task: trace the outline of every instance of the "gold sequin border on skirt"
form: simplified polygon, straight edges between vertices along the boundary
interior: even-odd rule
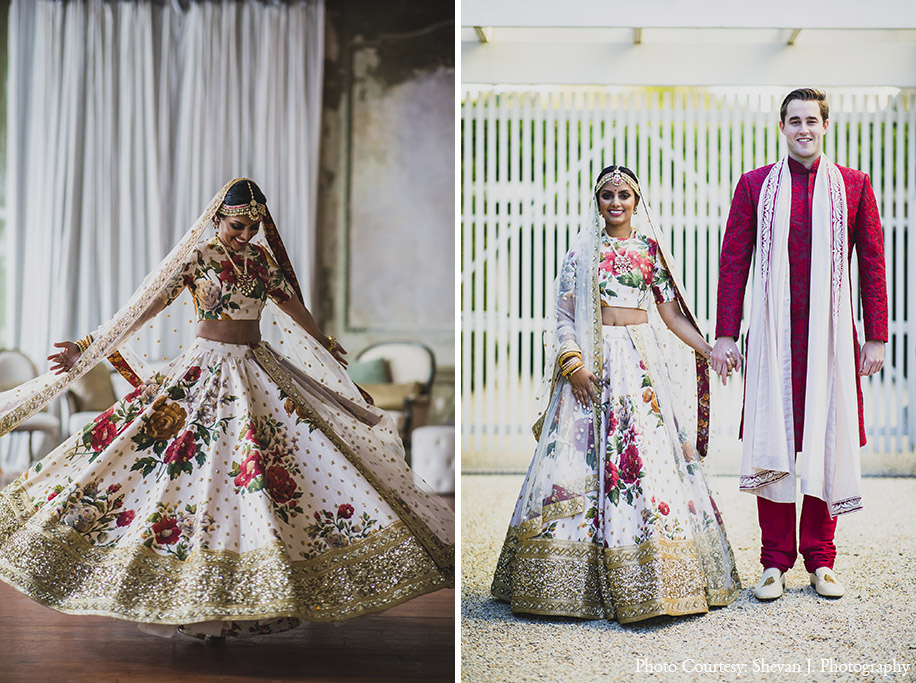
[[[694,541],[649,540],[639,545],[619,548],[605,548],[593,543],[540,538],[521,539],[517,530],[510,528],[502,548],[491,589],[493,596],[510,604],[514,612],[593,619],[617,619],[621,624],[663,615],[675,616],[707,612],[710,607],[727,605],[737,597],[739,588],[724,577],[709,577],[704,575]]]
[[[47,515],[37,515],[25,490],[16,481],[0,493],[0,577],[37,602],[65,613],[100,615],[146,623],[181,624],[220,619],[251,620],[291,616],[317,622],[342,620],[390,608],[407,600],[449,586],[449,580],[403,523],[399,521],[372,535],[308,560],[291,561],[285,545],[276,540],[248,553],[198,549],[185,561],[160,555],[141,544],[130,548],[99,548],[88,543],[77,532]]]

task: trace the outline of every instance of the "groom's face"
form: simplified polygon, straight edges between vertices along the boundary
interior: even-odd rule
[[[793,100],[787,105],[785,120],[779,122],[780,129],[787,139],[789,155],[793,158],[807,165],[821,155],[823,147],[823,138],[829,122],[822,120],[819,106],[816,101]]]

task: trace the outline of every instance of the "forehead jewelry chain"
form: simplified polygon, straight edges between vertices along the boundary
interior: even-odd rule
[[[226,255],[237,276],[238,288],[244,296],[252,297],[257,284],[256,278],[248,273],[248,246],[246,243],[244,258],[244,272],[237,266],[227,248],[217,236],[216,241]]]
[[[602,176],[598,181],[595,187],[596,194],[605,183],[610,181],[615,186],[619,186],[623,184],[630,186],[637,196],[641,196],[641,192],[637,182],[633,180],[628,176],[622,173],[619,168]]]

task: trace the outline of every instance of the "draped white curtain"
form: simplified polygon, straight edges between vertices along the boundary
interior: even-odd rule
[[[230,178],[244,175],[255,179],[264,191],[309,304],[313,287],[314,234],[324,48],[324,0],[293,2],[159,2],[148,0],[12,0],[9,19],[8,170],[5,291],[7,316],[5,347],[21,349],[44,372],[53,341],[80,338],[110,317],[199,215],[213,194]],[[142,338],[150,359],[175,356],[193,334],[193,326],[162,315]],[[24,443],[0,442],[0,463],[8,469],[24,468]],[[56,444],[36,442],[38,452],[46,452]]]
[[[8,205],[6,297],[8,317],[6,346],[22,349],[42,367],[52,341],[82,337],[115,312],[147,273],[174,244],[228,178],[245,175],[256,179],[263,189],[299,277],[307,303],[311,298],[324,35],[324,0],[284,3],[251,1],[171,3],[88,0],[79,1],[13,0],[9,20]],[[149,353],[175,355],[163,335]],[[174,323],[161,319],[160,328]]]

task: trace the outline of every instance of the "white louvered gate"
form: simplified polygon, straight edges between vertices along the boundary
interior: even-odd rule
[[[462,242],[461,249],[462,459],[464,470],[523,470],[532,451],[533,397],[542,372],[546,297],[568,243],[588,213],[591,181],[604,165],[620,162],[637,172],[660,226],[667,231],[671,247],[704,333],[714,333],[719,250],[734,186],[742,172],[776,161],[786,148],[777,126],[779,104],[786,90],[743,92],[721,89],[541,89],[534,91],[495,88],[466,90],[462,103]],[[870,173],[884,227],[890,315],[890,335],[884,372],[863,382],[868,449],[883,453],[912,452],[916,426],[916,381],[912,376],[916,353],[911,334],[916,317],[916,281],[907,265],[916,262],[916,240],[911,232],[916,202],[916,90],[831,90],[831,115],[824,151],[837,163]],[[741,402],[740,381],[713,393],[713,426],[726,448],[735,449]]]

